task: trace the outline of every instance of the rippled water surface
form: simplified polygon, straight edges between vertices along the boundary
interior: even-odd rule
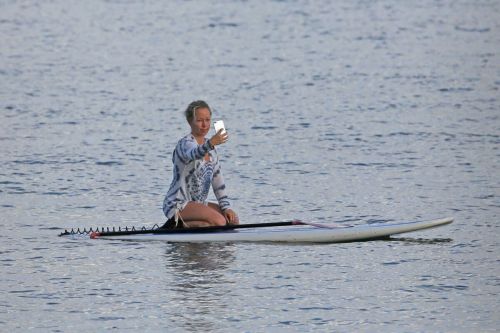
[[[126,1],[5,1],[0,1],[0,331],[89,332],[115,328],[119,331],[308,332],[423,332],[491,332],[499,330],[499,252],[500,72],[499,1]],[[191,100],[206,99],[215,109],[214,118],[224,119],[232,140],[219,149],[231,198],[244,223],[280,221],[295,218],[318,222],[359,224],[455,217],[455,224],[385,241],[326,245],[218,244],[181,244],[61,239],[57,235],[65,228],[107,226],[151,226],[164,220],[160,206],[171,179],[171,152],[176,141],[189,130],[181,112]]]

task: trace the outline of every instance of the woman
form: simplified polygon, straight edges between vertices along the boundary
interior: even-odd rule
[[[239,224],[238,215],[230,208],[230,203],[225,192],[225,186],[215,146],[226,143],[228,139],[227,133],[220,130],[208,140],[205,136],[210,132],[212,111],[205,101],[193,101],[187,108],[185,112],[186,119],[191,128],[191,133],[180,140],[177,144],[173,154],[174,173],[172,182],[163,204],[163,211],[168,219],[162,228],[219,226],[228,224]],[[210,184],[218,201],[218,205],[207,201]]]

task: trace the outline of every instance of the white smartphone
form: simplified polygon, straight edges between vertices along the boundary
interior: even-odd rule
[[[219,120],[214,122],[214,128],[216,133],[221,129],[223,129],[223,132],[221,133],[225,133],[226,132],[223,120]]]

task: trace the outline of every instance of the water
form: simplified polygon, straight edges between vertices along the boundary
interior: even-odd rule
[[[500,81],[498,1],[360,1],[289,1],[258,2],[232,1],[215,2],[173,1],[0,2],[0,254],[0,327],[2,331],[83,332],[116,328],[121,331],[305,332],[410,332],[421,331],[457,332],[498,331],[499,258],[499,93]],[[162,222],[161,202],[171,180],[171,151],[177,139],[188,131],[181,112],[192,99],[206,99],[215,109],[214,118],[224,119],[232,140],[220,148],[225,175],[233,202],[243,222],[251,223],[301,219],[326,223],[368,223],[456,217],[452,225],[386,241],[322,245],[194,244],[143,243],[60,239],[57,234],[67,227],[150,225]]]

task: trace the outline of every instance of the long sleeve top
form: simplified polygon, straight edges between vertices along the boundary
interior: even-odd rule
[[[207,204],[207,199],[210,187],[211,185],[220,207],[223,211],[231,206],[225,191],[225,186],[216,149],[211,149],[207,138],[203,144],[198,144],[192,134],[190,134],[180,139],[173,152],[172,163],[173,161],[173,180],[163,202],[163,212],[168,219],[172,218],[175,214],[183,209],[189,201],[191,201]],[[205,161],[205,155],[209,153],[209,160]]]

